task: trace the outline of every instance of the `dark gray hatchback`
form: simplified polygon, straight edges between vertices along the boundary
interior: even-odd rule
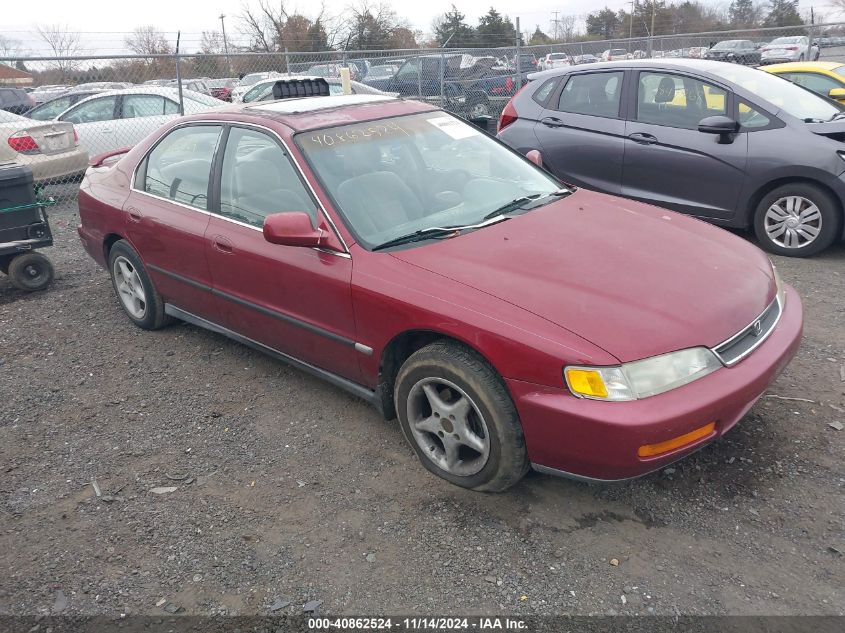
[[[713,61],[664,59],[601,63],[545,71],[528,76],[532,80],[511,100],[500,116],[498,138],[522,153],[539,150],[544,166],[563,180],[592,189],[645,201],[730,227],[753,228],[763,248],[778,254],[800,257],[815,254],[842,237],[845,194],[845,107],[771,74],[739,65]]]

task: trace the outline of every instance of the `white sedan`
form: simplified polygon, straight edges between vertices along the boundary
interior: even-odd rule
[[[73,123],[79,138],[79,143],[91,156],[136,144],[167,121],[180,116],[178,88],[144,86],[136,88],[103,92],[80,101],[58,115],[54,120]],[[192,114],[227,105],[213,97],[188,90],[183,90],[184,114]]]
[[[569,55],[565,53],[551,53],[540,59],[540,70],[550,70],[550,69],[567,67],[573,64]]]

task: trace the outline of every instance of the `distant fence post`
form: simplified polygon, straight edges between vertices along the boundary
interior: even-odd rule
[[[521,38],[520,27],[520,19],[518,15],[515,19],[516,38],[515,43],[515,53],[516,75],[516,88],[519,89],[522,87],[522,75],[520,51]]]
[[[417,93],[417,97],[422,98],[422,75],[421,77],[423,62],[423,57],[420,53],[417,58],[417,86],[418,90]]]
[[[650,32],[647,39],[647,55],[649,58],[653,57],[653,36]]]
[[[812,52],[812,48],[814,37],[814,30],[812,21],[807,30],[808,36],[807,52],[806,50],[805,59],[807,61],[814,61],[813,53]]]
[[[179,111],[180,115],[184,115],[184,109],[183,90],[180,66],[180,51],[179,53],[180,43],[181,31],[177,31],[177,39],[175,53],[176,79],[178,87],[179,107]]]
[[[440,106],[444,108],[445,100],[445,68],[446,62],[445,53],[441,51],[440,60],[440,71],[439,75],[440,83]]]
[[[285,46],[284,51],[285,65],[285,69],[287,73],[287,74],[291,74],[291,70],[290,65],[288,48],[289,47]]]

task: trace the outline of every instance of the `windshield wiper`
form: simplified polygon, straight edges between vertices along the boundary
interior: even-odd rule
[[[450,227],[431,227],[418,230],[412,233],[400,236],[387,241],[372,248],[372,252],[392,247],[410,243],[434,238],[443,237],[459,233],[461,229],[466,228],[461,226],[452,226]]]
[[[842,118],[845,118],[845,111],[841,111],[834,114],[829,120],[828,118],[828,122],[831,121],[838,120]]]
[[[527,203],[543,198],[562,197],[571,194],[573,191],[567,188],[562,188],[548,194],[533,194],[519,197],[501,206],[484,216],[483,220],[489,220],[513,211],[524,208]],[[536,208],[534,205],[530,208]]]

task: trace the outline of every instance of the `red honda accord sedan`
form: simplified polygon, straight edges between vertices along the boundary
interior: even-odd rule
[[[90,255],[110,272],[117,297],[128,317],[141,328],[157,329],[177,319],[218,332],[324,378],[375,404],[389,420],[396,417],[423,466],[456,485],[495,492],[515,484],[530,469],[594,480],[627,479],[658,469],[725,434],[750,408],[798,350],[802,329],[802,303],[761,251],[738,237],[703,222],[644,204],[569,187],[485,133],[430,105],[382,96],[312,97],[233,106],[175,120],[123,155],[94,159],[81,187],[79,236]]]

